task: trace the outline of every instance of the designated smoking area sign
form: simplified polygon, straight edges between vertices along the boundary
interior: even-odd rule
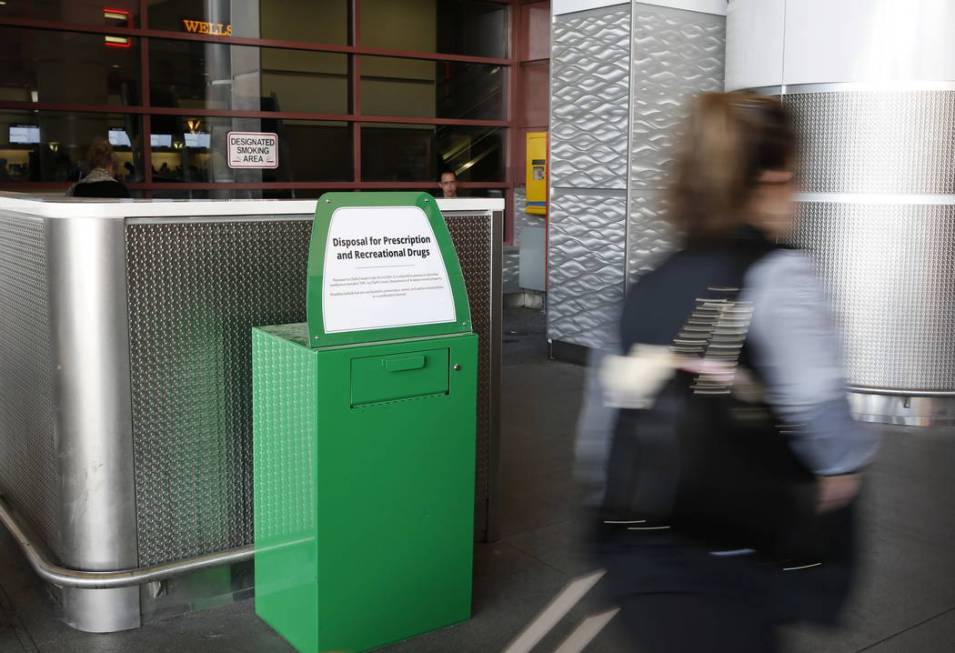
[[[279,166],[279,143],[277,134],[264,132],[241,132],[233,131],[227,133],[228,153],[228,166],[233,169],[252,168],[273,169]]]
[[[310,244],[307,285],[307,323],[264,326],[252,331],[256,613],[301,652],[369,650],[470,618],[474,514],[477,348],[462,271],[446,225],[433,197],[425,193],[392,193],[327,193],[319,201]]]

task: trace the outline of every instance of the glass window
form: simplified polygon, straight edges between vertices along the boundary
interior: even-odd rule
[[[117,114],[98,114],[43,112],[0,112],[0,182],[74,182],[86,172],[86,158],[89,147],[96,137],[108,138],[114,147],[117,177],[127,182],[141,181],[142,155],[141,122],[140,117]]]
[[[353,176],[351,126],[344,123],[215,117],[153,116],[151,120],[151,158],[153,181],[158,183],[175,182],[250,182],[350,181]],[[273,132],[279,135],[279,167],[275,169],[231,169],[228,164],[227,135],[230,131]]]
[[[507,56],[507,33],[508,9],[505,4],[473,0],[362,0],[360,11],[361,46],[405,50],[503,58]]]
[[[14,28],[0,28],[0,99],[10,101],[127,105],[140,104],[139,49],[138,39],[91,34]],[[125,43],[107,42],[106,38],[123,38]]]
[[[139,2],[135,0],[110,0],[99,3],[81,1],[45,0],[8,0],[0,9],[0,16],[7,18],[27,18],[45,20],[52,20],[85,25],[99,25],[111,27],[139,27],[141,23],[139,17]]]
[[[301,41],[345,45],[348,39],[348,24],[349,0],[215,0],[204,2],[192,0],[151,0],[149,11],[149,27],[155,29],[205,34]]]
[[[152,40],[150,44],[151,102],[153,106],[193,108],[308,112],[341,114],[348,113],[348,70],[347,55],[186,41]]]
[[[153,29],[224,36],[259,37],[259,0],[213,0],[202,2],[191,0],[150,0],[148,11],[149,27]]]
[[[350,0],[261,0],[261,38],[290,40],[341,45],[347,44],[349,39],[349,10]]]
[[[503,119],[506,114],[506,70],[500,66],[454,62],[438,62],[421,60],[363,56],[360,61],[361,83],[361,110],[364,115],[408,116],[465,119]]]
[[[437,181],[441,170],[449,168],[456,171],[461,181],[504,181],[504,130],[495,128],[444,126],[367,125],[362,127],[362,180],[367,181]]]
[[[261,93],[263,110],[344,114],[349,112],[348,56],[330,53],[262,48],[261,53]]]

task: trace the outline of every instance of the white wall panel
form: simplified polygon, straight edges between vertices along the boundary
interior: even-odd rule
[[[786,0],[731,0],[728,6],[726,32],[726,71],[725,84],[726,90],[781,85],[783,77],[783,54],[786,5]]]
[[[553,0],[552,5],[552,14],[558,15],[623,4],[630,4],[629,0]]]
[[[790,84],[845,82],[885,82],[915,80],[955,80],[955,50],[952,46],[952,37],[955,30],[955,2],[950,0],[788,0],[786,10],[785,58],[784,83]]]
[[[727,0],[636,0],[635,4],[653,5],[717,15],[725,16],[727,8]]]
[[[787,84],[830,83],[890,83],[919,80],[955,80],[955,49],[951,45],[955,21],[955,2],[950,0],[767,0],[731,0],[728,7],[726,89],[730,90]]]

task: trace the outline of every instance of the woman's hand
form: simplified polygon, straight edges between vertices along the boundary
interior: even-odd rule
[[[817,512],[822,513],[833,511],[845,507],[857,496],[861,483],[861,474],[844,474],[831,476],[821,476],[817,478],[818,493],[817,498]]]

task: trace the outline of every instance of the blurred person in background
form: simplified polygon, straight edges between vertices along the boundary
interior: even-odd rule
[[[458,180],[455,172],[451,170],[444,170],[440,176],[440,185],[443,198],[455,198],[459,197],[458,192]]]
[[[87,174],[74,184],[67,191],[67,195],[77,197],[102,198],[129,198],[129,193],[125,185],[115,178],[116,167],[112,147],[106,138],[98,137],[93,142],[88,150],[87,161]]]
[[[600,637],[623,638],[637,651],[777,652],[778,625],[800,621],[837,625],[855,575],[856,505],[863,470],[877,450],[876,438],[850,417],[838,339],[825,294],[806,254],[781,244],[792,232],[796,136],[787,111],[776,99],[748,94],[706,93],[695,99],[674,169],[667,209],[683,247],[637,281],[626,299],[620,325],[621,355],[606,356],[597,379],[608,402],[618,410],[604,450],[593,437],[578,436],[578,472],[598,506],[587,514],[593,529],[586,545],[606,574],[598,585],[602,600],[621,610]]]

